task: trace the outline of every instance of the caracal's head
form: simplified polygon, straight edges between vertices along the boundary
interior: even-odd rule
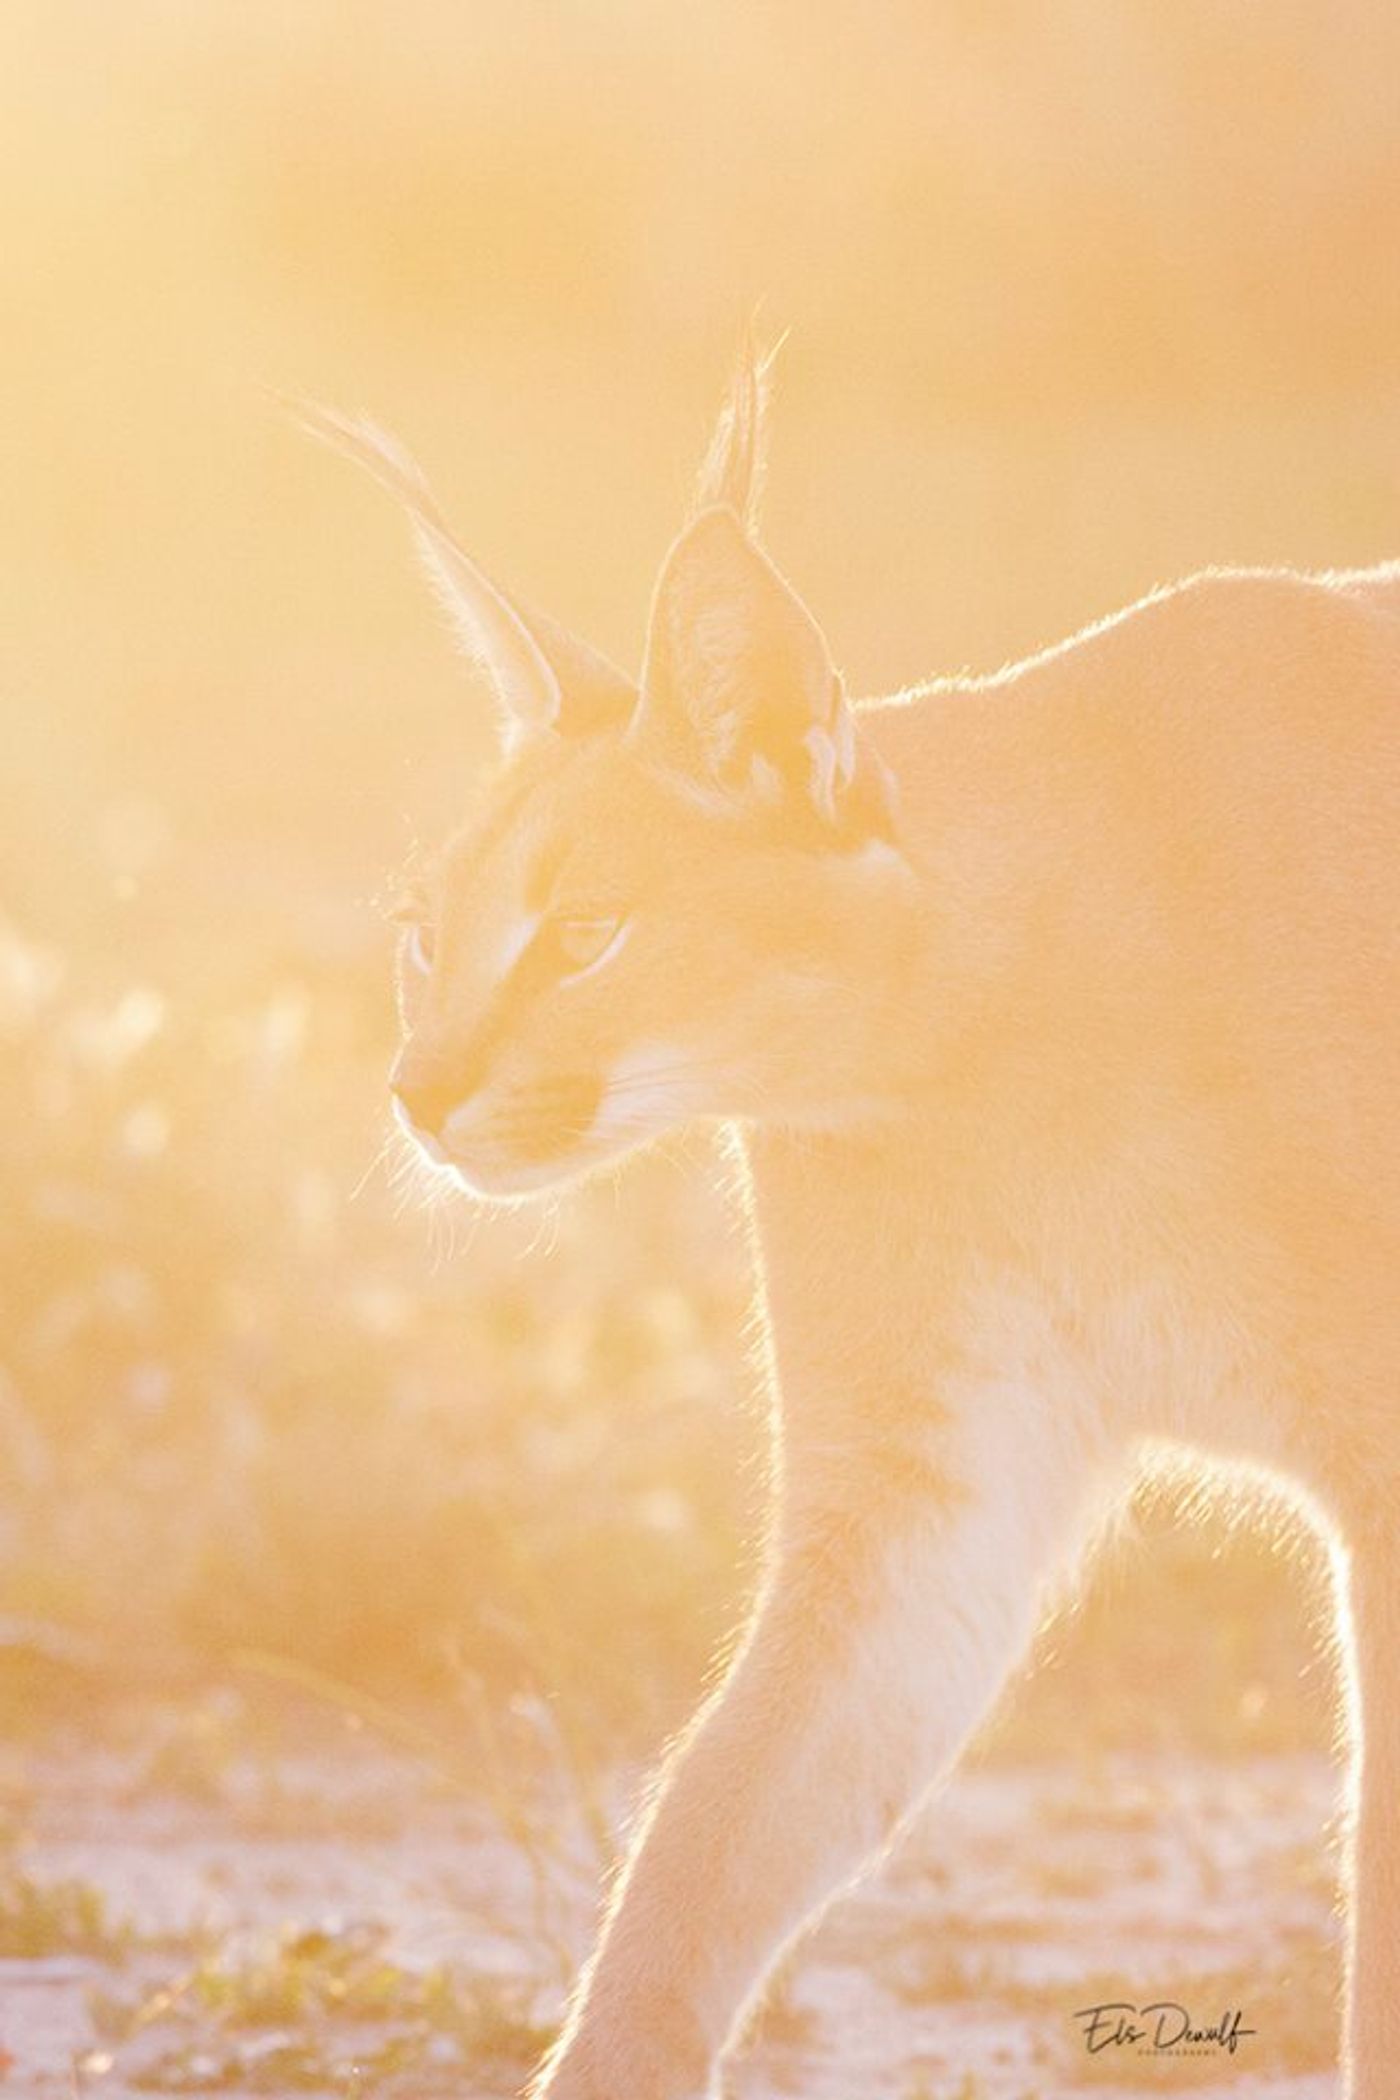
[[[424,1153],[476,1194],[506,1199],[549,1187],[689,1122],[719,1119],[827,1131],[885,1118],[899,1094],[901,1063],[900,981],[915,885],[901,853],[891,785],[844,693],[818,625],[754,541],[752,523],[766,367],[743,362],[703,474],[697,511],[668,554],[655,591],[642,673],[636,685],[586,645],[493,587],[453,540],[413,463],[383,434],[314,411],[320,434],[354,452],[408,504],[426,562],[464,643],[496,689],[505,758],[476,810],[439,850],[407,898],[399,967],[403,1042],[391,1075],[396,1114]]]

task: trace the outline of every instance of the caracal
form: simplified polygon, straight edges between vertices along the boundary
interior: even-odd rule
[[[454,540],[411,459],[373,428],[313,410],[307,418],[402,497],[446,608],[498,698],[505,760],[481,810],[445,843],[416,903],[401,957],[404,1040],[392,1078],[397,1114],[429,1159],[485,1200],[525,1198],[691,1121],[724,1126],[740,1159],[766,1327],[775,1431],[770,1547],[752,1619],[722,1682],[669,1757],[637,1828],[560,2037],[530,2091],[543,2100],[700,2100],[774,1957],[889,1840],[956,1758],[1095,1532],[1126,1495],[1146,1448],[1167,1444],[1277,1480],[1330,1542],[1352,1757],[1346,2088],[1353,2100],[1391,2100],[1400,2083],[1400,664],[1400,563],[1363,572],[1208,571],[991,677],[940,679],[887,700],[849,701],[819,625],[758,544],[753,520],[767,367],[748,358],[730,394],[691,515],[660,571],[639,681],[489,583]]]

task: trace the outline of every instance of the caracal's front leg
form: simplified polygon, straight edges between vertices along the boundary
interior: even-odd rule
[[[881,1846],[977,1724],[1034,1626],[1044,1575],[1072,1551],[1091,1492],[1093,1432],[1065,1406],[1065,1394],[972,1365],[937,1392],[910,1377],[919,1342],[885,1332],[857,1375],[834,1349],[827,1369],[848,1379],[845,1394],[790,1395],[776,1556],[752,1625],[728,1676],[675,1754],[635,1841],[560,2041],[531,2092],[555,2100],[701,2100],[749,1999],[786,1939]],[[814,1381],[824,1352],[802,1351]]]

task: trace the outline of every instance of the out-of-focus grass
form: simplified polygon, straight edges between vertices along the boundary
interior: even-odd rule
[[[437,2091],[456,2073],[495,2090],[515,2089],[521,2066],[537,2057],[552,2033],[536,2006],[537,1991],[521,1979],[465,1978],[444,1966],[409,1970],[392,1957],[379,1930],[290,1928],[252,1948],[209,1947],[175,1974],[136,1993],[100,1992],[94,2004],[95,2023],[106,2040],[119,2044],[153,2031],[162,2041],[139,2075],[141,2090],[189,2093],[237,2088],[270,2092],[381,2089],[381,2081],[428,2076]]]
[[[129,1927],[112,1925],[103,1892],[82,1881],[39,1882],[6,1863],[0,1873],[0,1958],[7,1960],[33,1960],[59,1953],[91,1954],[119,1960],[134,1936]]]
[[[422,1216],[399,1217],[368,1123],[360,1138],[367,1182],[356,1194],[326,1097],[352,1083],[372,1105],[382,1044],[365,1022],[384,998],[377,981],[271,982],[237,1003],[196,1011],[155,986],[82,992],[58,961],[7,925],[2,949],[7,995],[0,1078],[13,1121],[9,1199],[0,1229],[0,1269],[13,1312],[0,1438],[10,1487],[5,1594],[11,1608],[99,1631],[139,1673],[187,1648],[223,1658],[244,1647],[286,1654],[358,1681],[441,1687],[467,1667],[505,1685],[558,1672],[590,1680],[605,1705],[636,1709],[677,1642],[695,1672],[733,1600],[742,1494],[732,1470],[744,1279],[718,1196],[709,1203],[666,1163],[639,1177],[625,1219],[611,1190],[584,1199],[559,1220],[473,1234],[455,1254],[436,1256]],[[661,1234],[689,1273],[670,1278],[647,1250]]]

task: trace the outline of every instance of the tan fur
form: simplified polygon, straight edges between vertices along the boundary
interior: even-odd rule
[[[1400,776],[1400,567],[1347,576],[1207,573],[990,680],[945,682],[852,711],[810,616],[753,544],[723,438],[706,474],[726,503],[701,509],[662,573],[639,698],[593,736],[530,735],[432,876],[433,965],[408,977],[400,1097],[453,1106],[444,1171],[504,1198],[558,1180],[687,1119],[728,1123],[741,1142],[772,1363],[777,1456],[772,1550],[757,1612],[727,1677],[672,1755],[634,1839],[560,2042],[531,2091],[554,2100],[697,2100],[782,1944],[887,1841],[967,1739],[1024,1647],[1046,1594],[1122,1495],[1145,1444],[1164,1438],[1291,1482],[1332,1531],[1353,1712],[1357,1796],[1347,2054],[1351,2100],[1385,2100],[1400,2073]],[[625,923],[628,937],[594,971],[501,981],[499,959],[532,911],[546,924]],[[730,417],[755,458],[751,390]]]

